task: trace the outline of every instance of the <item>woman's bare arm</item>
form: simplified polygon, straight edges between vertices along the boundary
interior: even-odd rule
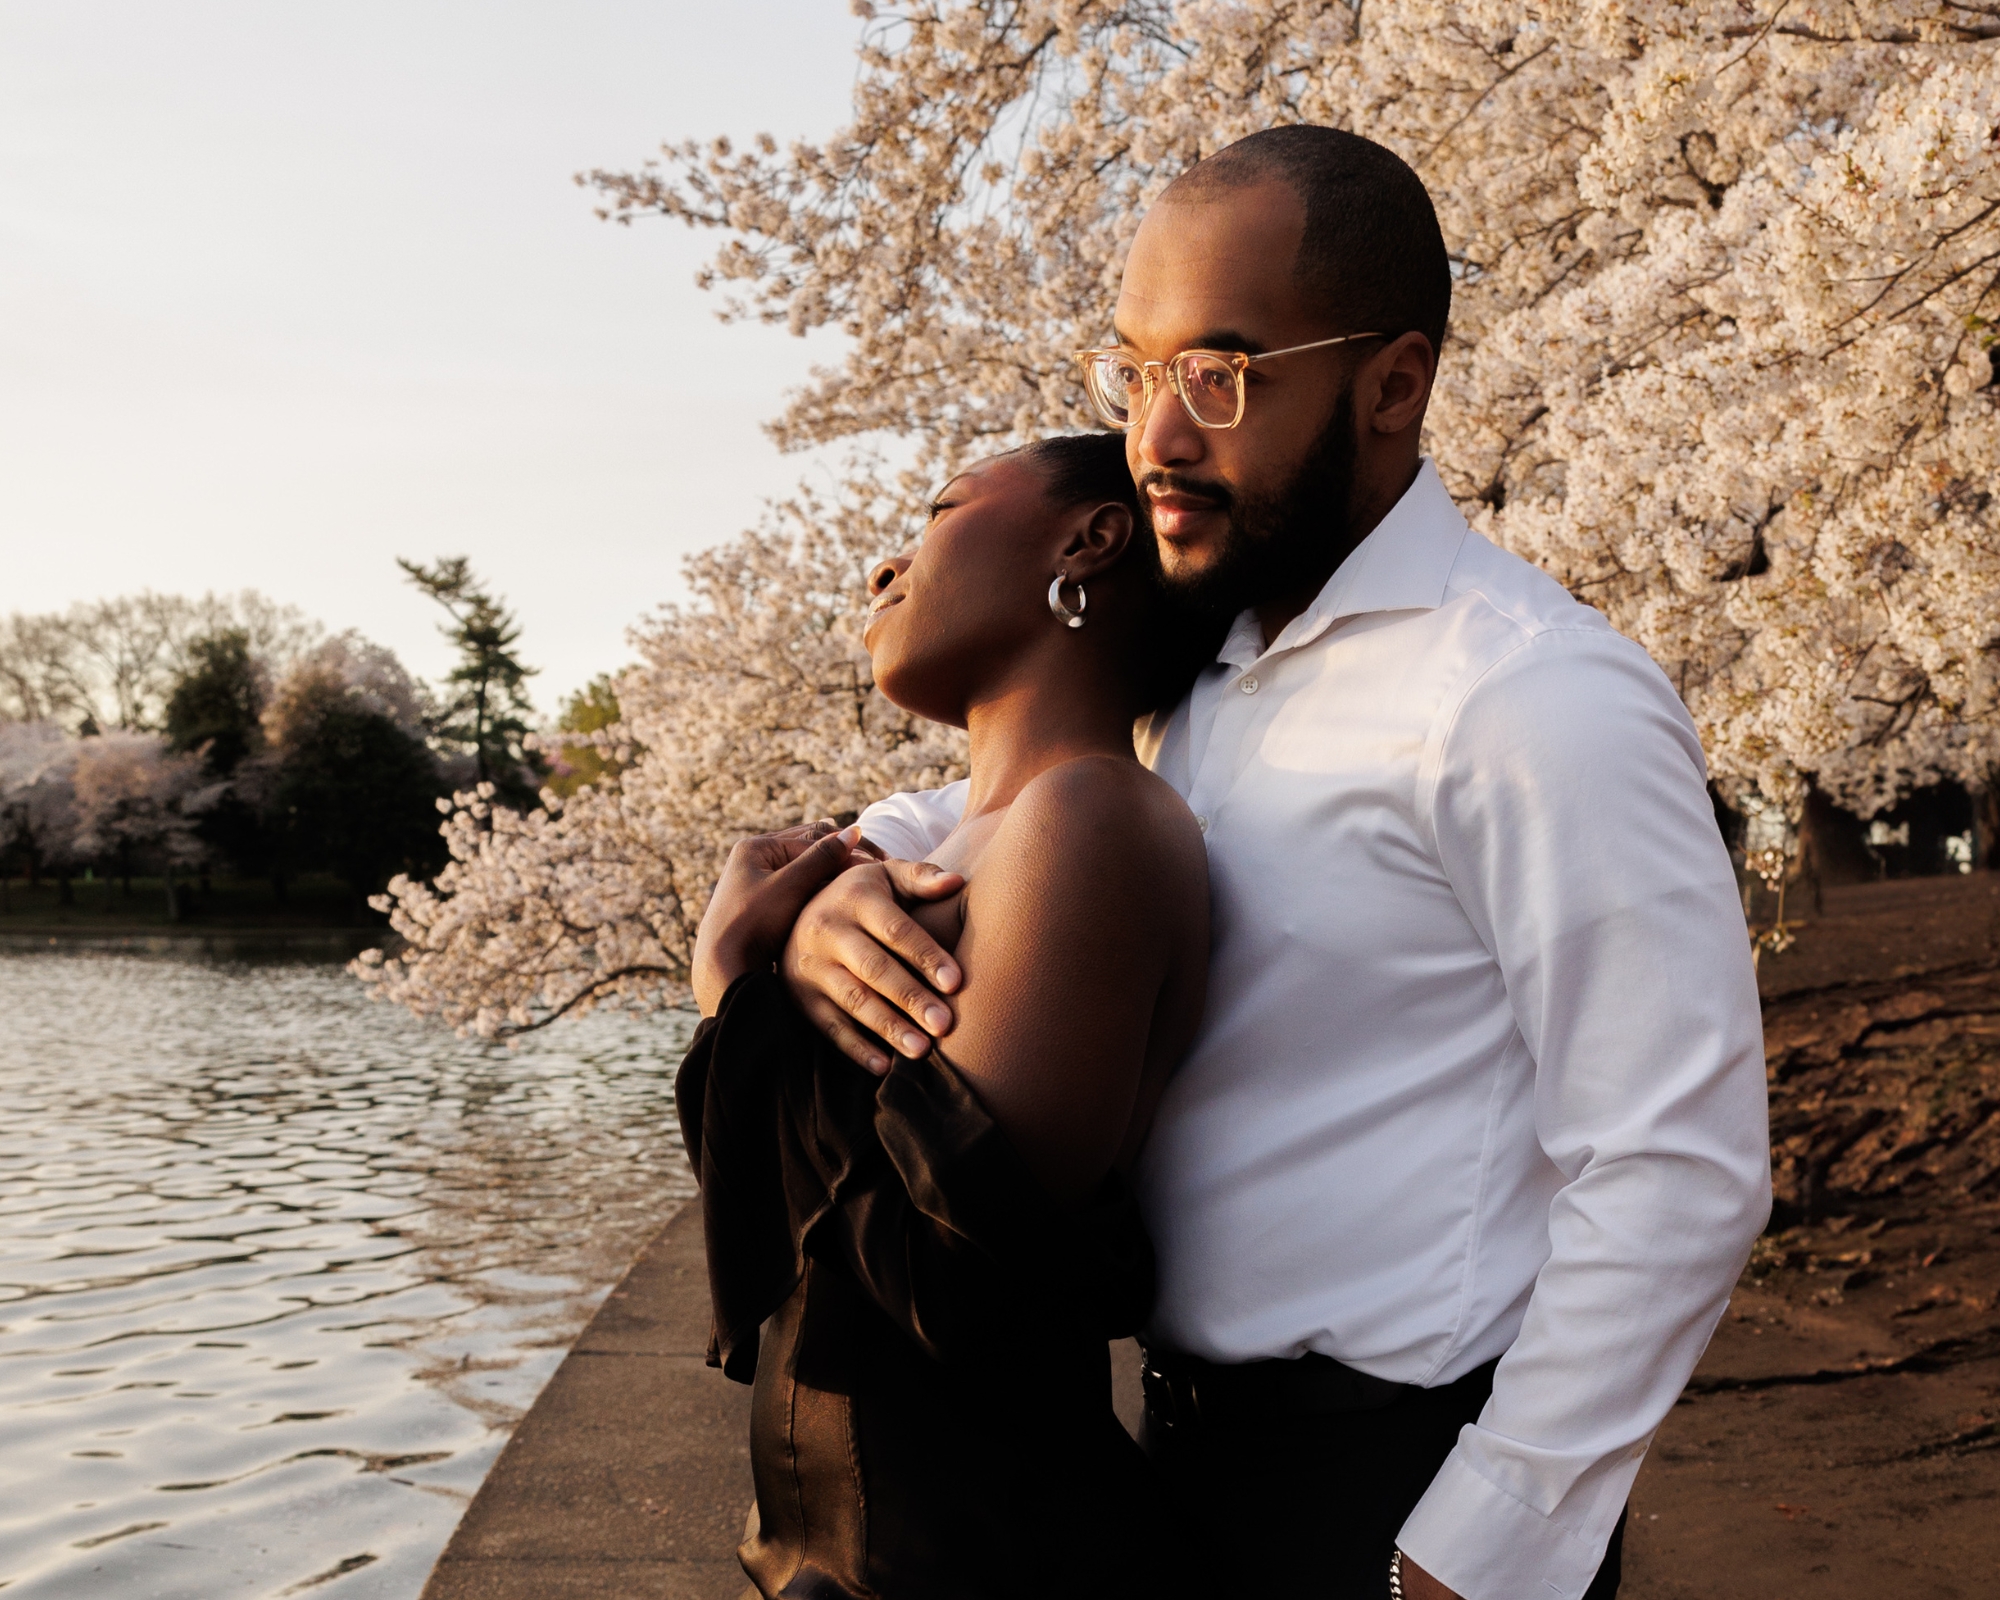
[[[1205,850],[1192,818],[1168,786],[1135,764],[1106,757],[1075,760],[1040,776],[1021,793],[982,856],[966,894],[965,931],[955,953],[964,978],[946,1051],[1051,1194],[1064,1201],[1080,1199],[1103,1177],[1126,1140],[1158,1016],[1173,1016],[1177,1033],[1190,1028],[1199,1005],[1162,1006],[1163,992],[1174,982],[1199,987],[1205,972],[1208,911]]]

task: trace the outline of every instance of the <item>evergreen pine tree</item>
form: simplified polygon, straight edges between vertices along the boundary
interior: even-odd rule
[[[446,678],[452,692],[439,711],[437,738],[465,749],[474,759],[478,782],[494,784],[498,798],[519,809],[534,803],[543,767],[524,745],[533,708],[522,687],[536,669],[525,667],[513,651],[521,632],[512,614],[473,576],[467,557],[441,558],[431,566],[399,558],[398,564],[414,584],[446,610],[452,621],[440,629],[459,651],[459,663]]]

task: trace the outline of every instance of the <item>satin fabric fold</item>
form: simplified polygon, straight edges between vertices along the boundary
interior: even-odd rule
[[[676,1084],[677,1109],[701,1189],[713,1316],[709,1363],[753,1387],[752,1453],[758,1500],[739,1556],[763,1595],[821,1597],[1165,1596],[1200,1592],[1149,1465],[1111,1411],[1107,1341],[1136,1331],[1152,1303],[1153,1256],[1128,1185],[1113,1173],[1081,1208],[1058,1210],[952,1064],[939,1051],[874,1080],[813,1032],[773,976],[740,978],[692,1041]]]

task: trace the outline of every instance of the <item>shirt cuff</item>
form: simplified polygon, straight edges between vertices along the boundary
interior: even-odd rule
[[[1470,1465],[1456,1447],[1403,1527],[1396,1542],[1410,1560],[1465,1600],[1579,1600],[1594,1578],[1605,1554],[1603,1544],[1591,1545],[1530,1506],[1499,1488]]]

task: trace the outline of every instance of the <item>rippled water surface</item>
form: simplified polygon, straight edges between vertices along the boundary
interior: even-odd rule
[[[684,1018],[589,1017],[530,1038],[516,1052],[470,1044],[368,1000],[338,965],[54,951],[0,953],[0,1588],[15,1596],[221,1600],[236,1596],[411,1600],[496,1452],[612,1280],[692,1189],[671,1113],[671,1074],[687,1029]]]

